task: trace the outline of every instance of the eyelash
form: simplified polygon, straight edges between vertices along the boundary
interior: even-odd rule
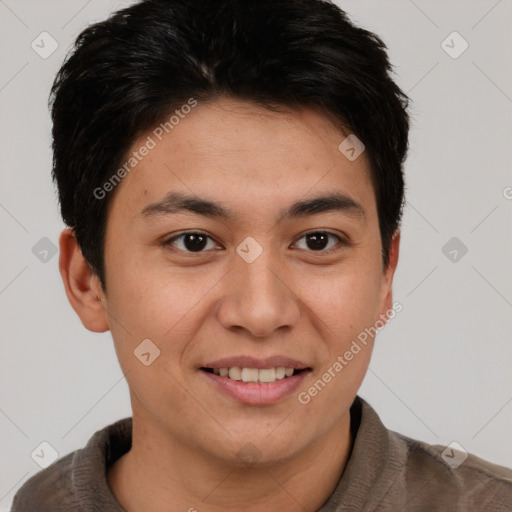
[[[314,250],[305,250],[308,252],[321,256],[330,254],[342,248],[350,245],[348,241],[345,240],[338,235],[329,231],[313,230],[314,231],[309,231],[303,234],[298,240],[304,239],[307,235],[316,234],[326,234],[338,239],[338,244],[326,250],[312,251]],[[162,242],[162,246],[166,247],[171,246],[173,242],[187,235],[195,234],[196,235],[201,235],[213,241],[214,241],[212,237],[205,233],[200,231],[187,231],[174,236]],[[184,250],[175,248],[176,250],[193,255],[200,255],[208,251],[199,251],[197,252]]]

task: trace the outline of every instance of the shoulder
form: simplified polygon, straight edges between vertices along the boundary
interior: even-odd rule
[[[36,510],[39,512],[54,512],[79,510],[75,498],[73,490],[72,477],[73,459],[81,450],[77,450],[56,461],[48,467],[40,471],[27,480],[19,489],[14,497],[12,505],[11,512],[27,512]]]
[[[452,510],[477,510],[510,511],[510,505],[512,501],[512,469],[492,463],[466,451],[459,445],[432,445],[422,441],[416,440],[389,430],[390,442],[400,445],[406,452],[406,468],[401,475],[403,485],[408,489],[415,489],[416,499],[420,501],[423,496],[426,502],[439,501],[439,505],[457,507]]]
[[[102,510],[123,511],[111,491],[107,481],[107,469],[116,460],[127,452],[131,447],[132,419],[131,417],[122,419],[99,430],[90,438],[85,447],[67,454],[31,477],[23,484],[14,496],[11,512],[88,512],[94,510]]]
[[[448,446],[429,444],[386,428],[373,408],[359,396],[353,407],[355,424],[360,415],[360,423],[354,445],[354,452],[347,471],[347,479],[341,490],[349,493],[351,500],[358,499],[361,504],[360,509],[388,512],[403,510],[410,512],[439,511],[462,512],[488,510],[495,512],[511,512],[512,494],[512,469],[492,463],[465,451],[463,447],[453,442]],[[350,495],[349,487],[356,489]]]

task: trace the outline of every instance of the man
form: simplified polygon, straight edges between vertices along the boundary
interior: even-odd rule
[[[386,430],[371,406],[356,395],[369,365],[376,332],[402,308],[392,297],[392,282],[398,259],[404,188],[402,169],[408,145],[407,98],[392,80],[384,43],[377,36],[354,26],[336,6],[319,0],[238,1],[142,1],[83,31],[57,77],[52,90],[54,173],[66,228],[60,238],[60,268],[68,299],[86,328],[95,332],[111,331],[119,362],[129,385],[133,415],[97,432],[83,449],[67,455],[26,482],[15,497],[12,511],[222,511],[226,510],[285,511],[511,510],[512,471],[471,455],[457,467],[443,457],[443,449]]]

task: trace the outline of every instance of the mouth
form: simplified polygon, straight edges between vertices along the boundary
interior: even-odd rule
[[[199,368],[201,374],[222,394],[245,404],[260,405],[269,405],[279,402],[292,393],[313,369],[300,362],[286,357],[277,356],[264,359],[256,359],[249,357],[228,358],[210,363],[207,363]]]
[[[273,383],[280,380],[289,378],[311,369],[309,368],[303,368],[297,369],[290,367],[260,368],[233,366],[235,367],[223,367],[219,368],[201,367],[202,371],[232,380],[244,383]]]

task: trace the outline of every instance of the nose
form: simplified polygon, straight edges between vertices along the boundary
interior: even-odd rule
[[[270,254],[270,250],[265,250],[253,263],[248,263],[241,258],[237,256],[232,270],[226,278],[225,290],[218,304],[217,317],[225,329],[237,331],[247,331],[252,337],[261,338],[268,338],[275,332],[279,330],[288,330],[298,323],[300,316],[300,303],[289,274],[284,271],[283,264]]]

